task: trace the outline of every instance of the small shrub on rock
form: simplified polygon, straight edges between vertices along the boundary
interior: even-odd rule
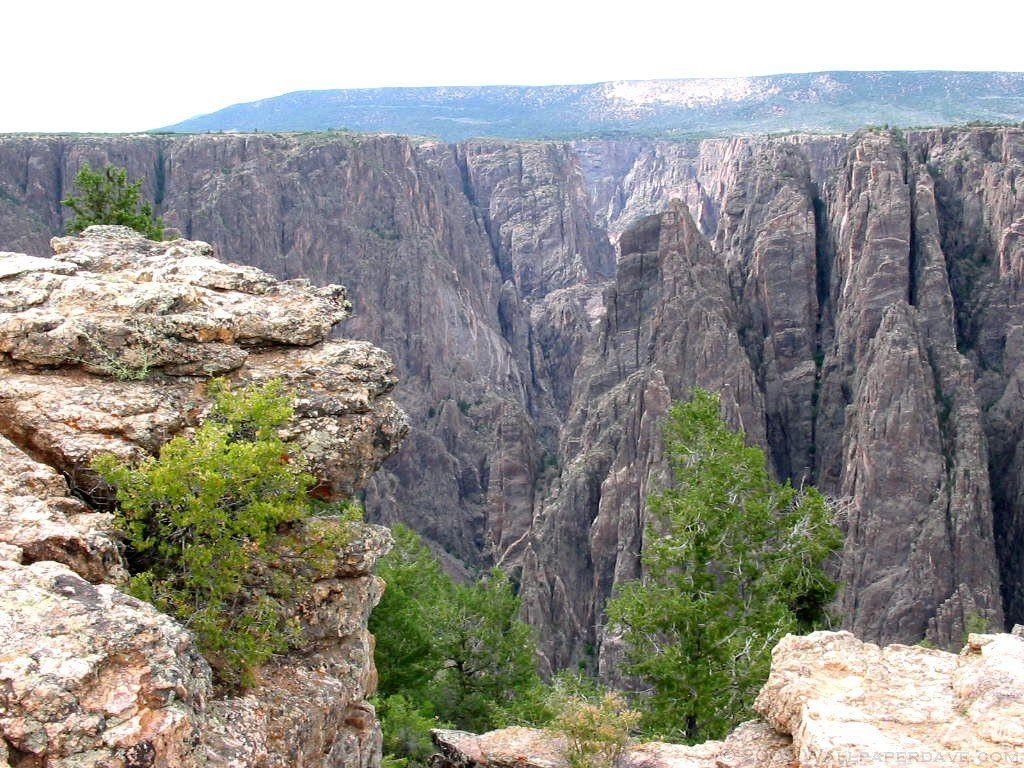
[[[278,429],[292,417],[291,399],[278,380],[233,392],[222,380],[209,384],[215,402],[210,416],[191,436],[179,435],[164,445],[159,454],[131,467],[108,455],[97,458],[93,467],[116,491],[118,525],[126,536],[133,575],[129,592],[174,616],[191,629],[221,684],[232,688],[252,684],[254,668],[298,641],[299,627],[284,601],[318,576],[333,554],[351,540],[351,520],[357,515],[350,507],[330,525],[319,521],[306,532],[301,523],[310,515],[313,478],[305,471],[303,458],[279,438]]]
[[[75,234],[93,225],[120,225],[130,227],[149,239],[159,241],[164,238],[164,223],[161,218],[155,216],[151,204],[141,200],[141,179],[129,183],[126,169],[109,165],[95,172],[88,163],[83,163],[76,176],[75,185],[81,196],[68,198],[60,202],[73,212],[74,216],[67,224],[68,232]]]
[[[566,758],[572,768],[613,768],[619,764],[624,750],[629,743],[631,732],[637,727],[642,713],[631,708],[621,693],[610,691],[603,691],[591,686],[565,686],[565,680],[560,680],[554,687],[553,706],[556,713],[551,725],[553,729],[562,733],[566,740]]]

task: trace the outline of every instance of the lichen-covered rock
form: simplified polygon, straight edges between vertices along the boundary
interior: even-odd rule
[[[773,651],[770,675],[754,705],[763,718],[737,726],[725,739],[691,746],[653,742],[630,745],[620,761],[625,768],[790,768],[797,765],[818,768],[863,765],[874,768],[933,767],[948,765],[987,766],[1017,764],[1024,760],[1024,631],[1019,634],[971,635],[960,655],[917,646],[892,645],[883,647],[860,641],[848,632],[818,632],[805,636],[786,636]],[[457,731],[435,730],[432,734],[439,753],[431,760],[433,768],[568,768],[566,740],[556,732],[525,728],[508,728],[479,735]]]
[[[87,580],[94,582],[121,582],[126,575],[109,514],[95,512],[79,500],[70,496],[66,481],[51,468],[32,459],[7,439],[0,437],[0,543],[8,547],[6,558],[23,563],[50,560],[63,563]]]
[[[963,764],[976,767],[1024,761],[1024,639],[1010,635],[972,635],[960,655],[914,646],[893,645],[882,647],[860,641],[848,632],[817,632],[807,636],[786,636],[773,651],[771,673],[754,706],[778,732],[792,735],[795,755],[801,764],[830,768],[853,763],[870,766]]]
[[[78,237],[54,238],[55,258],[27,260],[16,254],[0,254],[1,276],[0,311],[0,351],[10,360],[38,365],[82,365],[85,369],[122,378],[141,378],[158,369],[169,374],[222,374],[238,368],[247,358],[247,349],[271,344],[310,345],[325,339],[332,327],[348,315],[349,304],[342,286],[312,287],[305,281],[281,282],[256,268],[225,264],[213,258],[213,248],[204,243],[181,240],[161,243],[150,241],[126,227],[94,226]]]
[[[0,613],[0,740],[13,764],[67,768],[289,768],[371,768],[379,763],[382,736],[371,705],[366,701],[377,685],[367,620],[384,587],[371,568],[392,545],[388,530],[324,517],[298,523],[276,551],[269,571],[249,574],[248,588],[259,590],[297,576],[310,587],[295,594],[285,608],[301,630],[292,651],[265,665],[246,695],[212,700],[211,672],[184,626],[114,588],[127,577],[110,515],[87,504],[108,508],[112,495],[89,468],[94,457],[108,452],[130,462],[155,453],[170,439],[199,425],[211,407],[206,375],[223,374],[238,386],[278,379],[294,397],[294,417],[280,432],[306,456],[323,498],[349,497],[361,488],[406,435],[408,420],[389,396],[396,382],[390,357],[368,343],[327,338],[332,326],[348,313],[344,288],[315,289],[303,281],[280,282],[262,271],[218,262],[204,243],[153,243],[119,227],[93,227],[81,237],[56,239],[54,259],[0,254]]]
[[[632,744],[625,749],[617,765],[623,768],[784,768],[792,764],[793,754],[788,737],[778,735],[763,723],[753,721],[740,726],[724,740],[690,746],[661,742],[648,742]],[[437,729],[431,733],[438,752],[431,759],[431,768],[568,768],[567,743],[564,737],[553,731],[531,728],[512,727],[477,735],[461,731]]]
[[[61,563],[38,562],[26,566],[0,560],[0,743],[5,742],[31,765],[178,768],[201,765],[196,756],[205,703],[210,693],[210,672],[187,630],[149,605],[118,592],[112,585],[91,585]]]

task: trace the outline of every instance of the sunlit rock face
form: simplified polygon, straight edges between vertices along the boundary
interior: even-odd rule
[[[970,634],[967,646],[958,654],[915,646],[893,645],[882,647],[861,641],[848,632],[818,632],[805,636],[787,636],[773,649],[770,675],[754,705],[760,718],[738,726],[725,739],[692,746],[651,742],[627,746],[622,757],[623,766],[679,768],[781,768],[798,765],[838,768],[852,763],[880,768],[910,765],[939,766],[952,762],[972,766],[999,765],[1024,760],[1024,627],[1014,634]],[[508,728],[479,735],[443,729],[432,732],[438,751],[432,768],[567,768],[567,740],[555,732],[524,728]]]
[[[280,432],[307,457],[321,497],[351,497],[396,449],[407,431],[406,416],[389,396],[396,382],[390,357],[367,342],[330,337],[331,329],[349,313],[344,287],[314,287],[306,281],[281,282],[258,269],[220,262],[206,243],[181,240],[154,244],[121,227],[93,227],[79,237],[55,239],[52,257],[0,253],[0,569],[0,756],[13,765],[106,767],[295,766],[370,768],[380,761],[380,729],[368,699],[377,684],[367,620],[384,587],[371,569],[392,543],[387,529],[368,525],[333,557],[318,559],[309,594],[297,594],[286,608],[302,631],[295,650],[263,666],[246,695],[214,699],[210,669],[185,626],[120,591],[127,576],[120,540],[108,511],[111,495],[89,468],[95,456],[111,453],[131,462],[155,453],[167,440],[196,426],[211,408],[207,383],[214,374],[241,385],[279,379],[294,396],[295,415]],[[312,541],[339,523],[313,517],[298,535]],[[280,552],[281,569],[295,558]]]

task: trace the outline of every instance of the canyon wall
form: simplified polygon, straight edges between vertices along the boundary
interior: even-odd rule
[[[960,644],[967,623],[1024,619],[1024,574],[1018,554],[1024,544],[1024,367],[1024,301],[1020,296],[1024,251],[1024,131],[980,128],[706,141],[587,140],[572,143],[471,141],[454,145],[392,136],[260,135],[0,138],[0,247],[40,254],[64,220],[59,204],[81,160],[116,163],[147,179],[146,189],[172,227],[215,244],[221,256],[320,284],[344,282],[356,299],[345,335],[368,339],[394,355],[401,384],[395,395],[411,419],[410,438],[366,487],[367,508],[378,521],[408,521],[449,554],[452,567],[501,565],[521,581],[527,618],[538,627],[548,666],[615,661],[601,626],[602,607],[615,583],[638,575],[647,494],[665,480],[658,419],[670,402],[699,384],[724,391],[728,419],[766,449],[778,477],[816,484],[839,500],[847,542],[836,570],[846,585],[841,600],[843,625],[872,642],[931,640],[948,648]]]

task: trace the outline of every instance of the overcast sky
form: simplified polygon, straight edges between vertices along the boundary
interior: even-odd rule
[[[842,69],[1024,70],[1024,46],[1020,45],[1024,2],[987,1],[949,6],[915,0],[713,2],[628,0],[582,3],[559,0],[440,0],[413,2],[390,0],[290,1],[267,4],[202,0],[45,2],[41,0],[5,0],[3,14],[0,131],[138,131],[169,124],[232,104],[307,89],[434,85],[583,83],[623,79],[735,76]]]

